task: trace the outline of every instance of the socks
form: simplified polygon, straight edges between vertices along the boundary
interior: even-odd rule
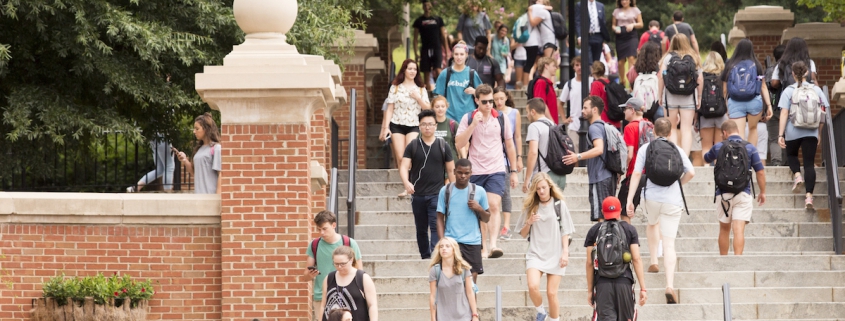
[[[543,306],[538,306],[540,307],[535,307],[535,308],[537,312],[542,314],[546,314],[546,312]]]
[[[551,321],[559,321],[560,317],[557,318],[551,319],[549,320]]]

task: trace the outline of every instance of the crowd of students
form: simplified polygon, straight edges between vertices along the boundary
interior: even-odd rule
[[[740,40],[730,58],[721,43],[714,43],[703,62],[692,26],[683,22],[683,12],[674,12],[672,24],[662,30],[656,20],[640,35],[635,31],[645,26],[634,0],[618,0],[610,26],[615,34],[618,65],[605,55],[610,32],[604,19],[604,4],[588,0],[590,42],[582,46],[590,59],[570,59],[576,75],[558,88],[554,80],[559,64],[557,34],[548,0],[531,1],[508,40],[509,27],[493,22],[476,6],[468,6],[457,24],[458,43],[450,46],[443,20],[431,15],[431,3],[422,3],[425,14],[414,22],[416,51],[418,35],[423,41],[416,60],[404,61],[390,89],[380,139],[390,139],[404,189],[401,197],[410,197],[420,258],[429,261],[431,320],[478,320],[476,275],[484,273],[484,261],[505,255],[497,241],[510,239],[514,231],[530,241],[525,256],[528,293],[536,309],[536,321],[559,320],[558,285],[568,266],[574,224],[564,197],[567,176],[580,161],[587,165],[591,227],[585,239],[588,298],[598,320],[635,320],[636,292],[641,306],[649,298],[643,274],[661,272],[658,257],[662,256],[667,304],[679,303],[673,280],[677,259],[675,240],[683,213],[689,214],[682,186],[695,177],[695,166],[714,166],[714,213],[720,225],[718,242],[721,255],[728,255],[733,232],[733,254],[743,254],[745,225],[751,220],[755,200],[762,206],[766,200],[766,159],[773,165],[788,164],[794,175],[793,193],[804,187],[807,209],[812,209],[815,174],[813,161],[828,100],[814,83],[816,72],[804,41],[796,38],[775,49],[773,61],[761,65],[749,39]],[[354,320],[377,320],[377,306],[373,281],[362,272],[356,243],[334,232],[335,217],[323,211],[313,220],[323,235],[310,245],[307,276],[315,279],[316,315],[325,317],[344,307]],[[523,112],[530,123],[522,136],[522,116],[506,88],[515,67],[515,89],[520,90],[528,79],[528,101]],[[630,224],[639,207],[647,220],[649,266],[643,266],[636,229]],[[526,196],[517,225],[510,226],[513,205],[510,191],[520,185]],[[539,283],[546,274],[548,312],[544,306]],[[581,119],[586,120],[586,145],[580,144]],[[591,78],[582,80],[580,68],[590,68]],[[626,71],[619,84],[607,76]],[[581,97],[582,86],[589,86],[589,96]]]

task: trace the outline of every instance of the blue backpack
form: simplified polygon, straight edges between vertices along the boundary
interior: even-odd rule
[[[529,40],[530,34],[530,29],[527,12],[516,20],[513,27],[512,35],[512,39],[518,43],[525,43]]]
[[[727,84],[728,86],[728,94],[729,98],[738,101],[750,101],[760,94],[760,87],[762,83],[758,77],[758,72],[755,63],[751,60],[744,60],[736,64],[730,71]]]

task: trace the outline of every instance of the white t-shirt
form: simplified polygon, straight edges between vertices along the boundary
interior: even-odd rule
[[[513,57],[514,60],[527,60],[527,54],[523,44],[518,44],[517,48],[514,50]]]
[[[780,64],[776,65],[773,71],[772,78],[772,80],[780,80],[779,75],[779,65]],[[810,67],[809,72],[813,73],[817,73],[816,66],[813,60],[811,58],[810,63]],[[810,78],[812,77],[807,77]]]
[[[549,127],[546,123],[550,122],[554,125],[552,121],[546,117],[542,117],[528,126],[526,138],[526,142],[537,141],[538,143],[539,154],[538,161],[535,166],[532,174],[538,172],[548,172],[549,169],[542,157],[542,155],[547,155],[549,139]]]
[[[563,103],[570,102],[570,117],[572,121],[569,125],[569,130],[577,132],[580,128],[580,118],[582,114],[582,87],[582,82],[576,80],[573,78],[564,86],[558,99]],[[588,83],[592,83],[594,78],[590,77]]]
[[[610,66],[608,66],[608,62],[606,61],[606,57],[605,53],[611,53],[611,50],[609,46],[605,43],[604,45],[603,43],[603,53],[600,57],[600,61],[603,65],[604,63],[605,71],[605,76],[608,76],[610,71]]]
[[[544,5],[540,4],[535,4],[530,7],[533,16],[544,19],[541,23],[534,27],[530,27],[530,35],[528,40],[524,45],[528,47],[535,46],[541,47],[547,43],[555,43],[555,39],[553,30],[553,25],[551,19],[551,15],[548,10],[546,10]]]

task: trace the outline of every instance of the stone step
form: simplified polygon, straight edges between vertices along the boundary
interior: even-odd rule
[[[695,255],[679,254],[678,258],[676,272],[711,272],[734,271],[768,271],[772,272],[795,271],[845,271],[845,257],[832,255],[749,255],[737,256]],[[424,276],[428,275],[429,260],[410,260],[363,261],[365,270],[373,277],[403,277]],[[483,261],[485,272],[498,275],[505,274],[523,274],[525,269],[525,258],[500,258],[498,259],[487,259]],[[570,257],[570,268],[565,272],[569,275],[585,275],[585,255],[572,255]],[[367,253],[362,245],[361,251]],[[644,256],[644,262],[648,262]]]
[[[401,211],[410,210],[411,206],[411,197],[383,196],[356,196],[356,208],[377,211]],[[803,208],[805,199],[804,194],[767,194],[767,200],[763,207],[768,208]],[[715,208],[714,199],[713,195],[706,191],[687,191],[685,196],[688,209],[710,209]],[[570,210],[589,209],[590,205],[589,199],[586,193],[579,193],[580,195],[573,196],[566,194],[566,204]],[[814,205],[816,209],[828,208],[827,196],[818,194],[814,196]],[[524,200],[522,196],[512,197],[513,204],[523,204]],[[341,211],[346,210],[346,203],[342,201],[339,207]],[[755,208],[759,208],[758,207],[755,201]]]
[[[675,286],[679,288],[720,288],[724,283],[729,282],[732,288],[755,288],[759,289],[776,288],[821,287],[835,287],[840,289],[838,295],[843,295],[841,288],[845,286],[845,271],[785,271],[781,272],[759,271],[712,271],[708,272],[676,272]],[[428,275],[408,277],[373,277],[374,282],[380,293],[399,293],[424,292],[428,290]],[[527,282],[525,274],[494,274],[488,272],[478,276],[477,284],[480,291],[494,291],[496,286],[500,286],[504,290],[518,290],[527,289]],[[560,289],[582,289],[585,285],[585,277],[583,273],[579,275],[568,273],[561,278]],[[665,273],[645,273],[647,288],[652,289],[663,289],[666,285]],[[546,289],[546,278],[541,278],[541,289]],[[841,302],[841,296],[837,296],[837,300]]]
[[[787,251],[795,252],[812,251],[833,251],[833,239],[829,237],[751,237],[745,239],[745,253],[758,252]],[[385,254],[413,254],[418,253],[416,240],[356,240],[362,253],[366,253],[374,255]],[[709,237],[688,237],[676,239],[675,244],[676,252],[699,252],[718,253],[719,249],[716,235]],[[497,246],[507,253],[526,253],[528,242],[513,241],[498,242]],[[575,237],[570,248],[571,255],[576,257],[585,250],[583,246],[585,240],[580,237]],[[639,239],[641,246],[640,253],[648,253],[648,239],[642,234]]]
[[[800,302],[796,303],[731,303],[732,315],[735,320],[760,320],[764,319],[779,320],[803,320],[840,319],[845,308],[845,302]],[[642,320],[665,320],[670,318],[674,320],[723,320],[723,303],[678,304],[671,305],[663,304],[648,304],[637,307],[638,317]],[[379,317],[388,320],[418,321],[426,321],[430,320],[429,308],[383,308],[379,307]],[[585,303],[575,305],[561,305],[560,309],[561,313],[560,320],[573,321],[580,321],[589,320],[593,313],[593,308]],[[502,310],[503,320],[524,320],[533,319],[536,313],[533,307],[507,307]],[[494,320],[495,307],[481,306],[479,312],[482,320],[487,321]]]
[[[831,223],[791,223],[783,222],[781,223],[756,223],[747,225],[745,232],[746,238],[763,237],[832,237]],[[358,225],[355,229],[356,240],[416,240],[416,228],[409,216],[409,221],[404,223],[409,225]],[[678,238],[695,237],[710,237],[719,234],[719,224],[714,221],[713,223],[684,223],[679,226]],[[574,237],[584,237],[593,224],[576,224]],[[643,224],[636,224],[639,235],[645,235],[647,226]],[[510,241],[522,241],[522,237],[514,232]],[[346,229],[342,229],[342,234]]]
[[[752,223],[794,222],[798,223],[809,222],[830,222],[829,217],[820,216],[817,212],[792,208],[777,208],[765,206],[753,209]],[[358,205],[358,225],[391,225],[396,226],[413,224],[413,215],[408,204],[406,209],[388,211],[384,210],[371,210]],[[699,208],[690,208],[690,215],[682,215],[681,224],[694,223],[711,223],[716,222],[716,204],[712,204],[712,197],[710,205]],[[594,224],[589,220],[590,211],[586,209],[569,209],[574,224]],[[634,225],[646,223],[642,210],[638,210],[637,215],[632,221]],[[510,222],[512,227],[517,223],[522,210],[517,210],[512,213]],[[339,218],[340,225],[345,226],[347,210],[340,211],[341,220]],[[345,203],[345,199],[341,199],[341,203]]]
[[[421,255],[414,253],[404,253],[400,254],[362,254],[363,261],[378,261],[397,260],[401,261],[406,260],[419,260]],[[768,251],[754,252],[747,252],[742,255],[749,256],[764,256],[803,255],[828,255],[832,253],[830,249],[825,251],[782,251],[772,252]],[[687,256],[720,256],[719,252],[677,252],[678,255]],[[511,253],[504,253],[502,259],[524,259],[526,253],[520,252],[515,252]],[[583,253],[575,253],[571,255],[570,259],[577,259]],[[644,260],[648,260],[648,251],[641,254]],[[732,251],[728,253],[732,256]],[[583,244],[578,245],[583,247]],[[660,261],[663,262],[661,257]]]
[[[731,304],[754,303],[793,303],[797,297],[806,302],[845,302],[845,288],[823,287],[781,288],[741,288],[731,286]],[[683,304],[721,304],[723,300],[723,294],[720,286],[708,288],[675,288],[679,301]],[[406,293],[388,293],[380,292],[378,296],[379,303],[388,306],[401,306],[407,308],[425,308],[429,306],[430,291]],[[516,290],[502,290],[502,307],[520,307],[533,306],[527,288]],[[583,288],[558,290],[558,297],[560,305],[578,305],[585,301],[585,289]],[[665,287],[650,286],[648,304],[666,304]],[[496,299],[495,291],[482,291],[477,293],[478,306],[483,307],[495,306]],[[545,287],[541,287],[541,294],[546,297]],[[429,283],[425,281],[422,285],[428,290]]]

